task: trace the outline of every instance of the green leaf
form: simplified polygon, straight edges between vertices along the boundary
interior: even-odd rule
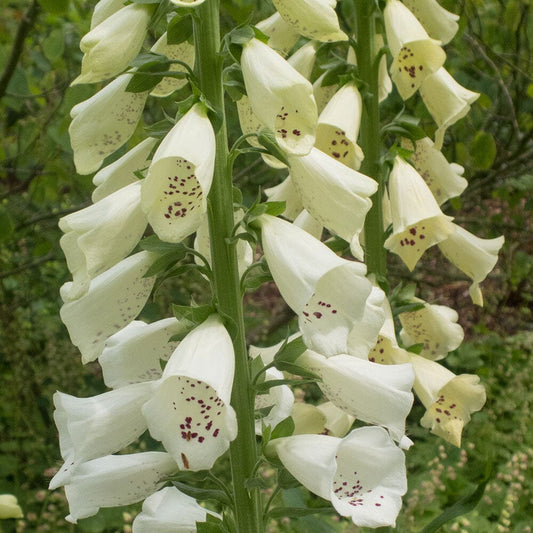
[[[173,313],[176,318],[181,321],[189,322],[193,324],[198,325],[205,321],[210,315],[214,313],[214,308],[210,305],[205,305],[193,307],[191,306],[185,306],[173,304],[172,307]]]
[[[270,439],[275,439],[290,436],[294,433],[295,425],[293,418],[289,416],[278,423],[272,431]]]
[[[169,23],[167,29],[167,43],[170,45],[175,45],[183,43],[191,37],[193,32],[192,21],[192,17],[188,15],[184,16],[178,13]]]
[[[489,169],[492,165],[495,159],[497,152],[496,143],[492,134],[478,130],[470,147],[470,153],[472,160],[472,164],[477,168],[483,170]]]
[[[50,33],[48,37],[44,40],[43,45],[43,50],[44,54],[49,61],[53,62],[57,59],[63,55],[65,48],[65,37],[62,28],[57,28]]]
[[[291,374],[307,378],[312,381],[319,381],[322,379],[318,375],[302,366],[296,364],[283,361],[279,361],[281,362],[276,362],[276,368],[281,371],[287,372]]]
[[[14,231],[14,224],[12,219],[9,213],[5,207],[0,206],[0,242],[6,241],[10,238]]]
[[[294,363],[298,358],[307,348],[301,336],[291,341],[284,344],[277,352],[274,357],[274,361],[276,364],[284,362],[285,363]]]
[[[186,254],[185,248],[180,249],[176,249],[166,253],[160,257],[155,260],[146,273],[143,277],[149,277],[160,274],[162,272],[166,271],[184,258]]]
[[[225,492],[221,490],[211,489],[205,489],[201,488],[193,487],[185,483],[177,481],[172,481],[172,484],[182,492],[198,500],[214,500],[222,503],[225,505],[232,505],[228,498]]]

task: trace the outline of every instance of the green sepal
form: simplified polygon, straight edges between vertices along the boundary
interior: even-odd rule
[[[419,355],[424,347],[424,344],[422,343],[418,343],[405,348],[409,353],[413,353],[417,355]]]
[[[186,251],[184,247],[183,247],[168,252],[157,258],[145,274],[144,277],[149,277],[154,276],[166,271],[170,268],[174,266],[185,257]]]
[[[261,286],[264,283],[272,281],[272,277],[266,261],[262,260],[253,264],[246,270],[241,279],[241,291],[244,292],[247,290],[255,290]]]
[[[289,416],[278,423],[271,432],[270,439],[274,439],[286,437],[293,435],[295,427],[294,419],[290,416]]]
[[[276,367],[278,367],[278,363],[294,363],[307,348],[301,336],[289,342],[285,342],[280,348],[274,357],[274,362],[276,363]]]
[[[223,83],[227,93],[234,102],[238,101],[246,92],[245,86],[240,65],[238,63],[234,63],[223,70]]]
[[[257,138],[258,142],[266,149],[268,153],[277,159],[284,164],[289,167],[290,164],[285,153],[279,146],[272,131],[266,128],[264,128],[259,131]]]
[[[225,505],[232,505],[227,495],[224,491],[220,490],[212,489],[205,489],[191,486],[185,483],[178,481],[172,481],[172,483],[177,489],[186,494],[198,500],[214,500],[219,502]]]
[[[167,27],[167,44],[172,45],[178,45],[188,40],[193,35],[192,18],[189,13],[184,14],[180,12],[172,18]]]
[[[209,514],[206,515],[206,521],[196,522],[196,533],[229,533],[230,531],[217,517]]]
[[[180,321],[188,322],[195,325],[194,327],[205,321],[209,316],[215,312],[213,306],[208,304],[199,306],[187,306],[172,304],[172,309],[174,316]]]
[[[145,251],[159,253],[161,254],[171,252],[182,249],[185,250],[185,246],[181,243],[171,243],[160,240],[156,235],[152,235],[148,237],[141,240],[139,244],[140,248]]]
[[[267,380],[261,383],[256,384],[254,387],[258,393],[262,393],[267,391],[271,388],[283,385],[301,385],[307,383],[315,383],[321,379],[317,376],[309,379],[283,379]],[[298,372],[302,371],[302,373],[307,371],[300,366]],[[296,365],[293,366],[296,367]]]

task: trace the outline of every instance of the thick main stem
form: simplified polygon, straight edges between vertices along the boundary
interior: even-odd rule
[[[222,82],[222,58],[218,53],[220,41],[219,14],[219,0],[207,0],[197,8],[194,18],[194,37],[196,57],[195,63],[200,82],[200,89],[219,114],[222,124],[216,133],[216,153],[214,177],[209,197],[209,224],[215,296],[219,312],[228,322],[228,328],[232,335],[235,353],[235,377],[231,403],[237,414],[238,436],[231,445],[230,454],[235,506],[235,521],[238,533],[260,533],[264,531],[260,497],[257,490],[248,490],[246,484],[251,477],[258,458],[254,422],[254,409],[245,338],[242,301],[235,245],[227,243],[234,225],[233,208],[232,175],[228,169],[228,145],[224,106],[224,94]]]
[[[386,252],[384,246],[384,239],[382,201],[384,190],[384,183],[379,163],[380,155],[380,125],[378,83],[378,69],[376,64],[375,35],[375,3],[367,0],[355,0],[357,23],[357,59],[360,77],[366,82],[368,88],[364,95],[364,106],[360,132],[360,140],[362,149],[365,155],[360,171],[378,181],[378,190],[372,198],[373,204],[366,218],[365,227],[365,259],[369,273],[375,274],[379,280],[386,276]]]

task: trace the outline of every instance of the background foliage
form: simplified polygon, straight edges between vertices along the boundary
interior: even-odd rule
[[[525,469],[533,459],[529,404],[533,396],[528,387],[532,377],[531,286],[532,273],[533,105],[531,0],[464,0],[440,2],[447,8],[461,15],[460,35],[447,47],[448,69],[461,84],[482,94],[471,113],[448,131],[444,150],[449,160],[465,166],[469,187],[459,200],[452,201],[446,210],[460,223],[483,238],[505,234],[506,242],[497,268],[484,284],[485,308],[479,310],[470,303],[467,280],[456,271],[430,252],[411,276],[395,257],[390,259],[390,273],[396,280],[410,278],[420,283],[420,297],[456,308],[468,340],[446,360],[453,372],[479,372],[487,388],[488,405],[467,427],[462,451],[443,443],[420,428],[421,406],[414,407],[408,430],[417,444],[408,454],[410,488],[397,530],[403,532],[417,531],[457,500],[473,491],[491,468],[493,473],[481,502],[473,512],[443,527],[443,531],[504,532],[530,532],[532,517],[526,513],[531,501],[531,481]],[[98,365],[83,367],[59,317],[59,286],[69,278],[59,244],[58,217],[89,204],[91,178],[75,175],[67,132],[70,107],[94,94],[94,86],[68,86],[78,73],[81,57],[78,42],[88,29],[93,2],[82,0],[3,1],[0,7],[0,337],[0,493],[16,493],[26,516],[22,521],[2,521],[0,531],[127,531],[131,519],[120,510],[105,510],[75,527],[65,523],[66,503],[62,494],[46,490],[52,467],[59,465],[59,453],[50,397],[57,388],[80,397],[102,392]],[[284,334],[292,316],[269,283],[247,299],[250,341],[263,344]],[[200,302],[204,288],[201,280],[194,278],[166,285],[144,313],[149,320],[156,309],[167,309],[170,297],[179,304],[192,291]],[[236,170],[236,179],[248,199],[278,175],[243,158]],[[253,22],[272,12],[269,2],[250,0],[224,0],[226,30],[253,13]],[[353,524],[309,517],[276,524],[272,531],[300,532],[357,531]],[[434,126],[421,101],[415,97],[406,104],[431,135]],[[296,488],[283,492],[287,502],[296,507],[303,497]],[[160,111],[147,107],[144,117],[145,126],[158,121]],[[230,131],[237,137],[236,111],[229,107]],[[132,146],[143,136],[142,123],[128,146]],[[350,17],[349,0],[343,0],[341,7],[345,16]],[[391,108],[399,103],[392,96]]]

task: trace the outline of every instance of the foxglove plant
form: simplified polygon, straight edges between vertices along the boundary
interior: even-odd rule
[[[408,416],[415,393],[427,410],[420,424],[458,447],[465,425],[486,400],[478,376],[454,374],[439,362],[462,343],[463,330],[453,309],[416,298],[413,291],[388,290],[385,251],[395,252],[412,271],[430,246],[437,245],[445,257],[472,280],[471,295],[475,303],[483,303],[479,286],[495,265],[504,238],[480,239],[454,223],[446,213],[447,201],[461,194],[467,184],[462,167],[448,161],[441,151],[446,129],[465,114],[478,94],[459,86],[444,68],[443,47],[457,31],[456,18],[433,0],[354,0],[354,28],[339,18],[336,0],[273,0],[276,12],[255,26],[241,25],[220,38],[220,0],[120,1],[102,0],[96,4],[89,33],[82,39],[82,71],[75,83],[107,82],[104,87],[72,109],[71,140],[77,172],[94,175],[93,204],[60,220],[61,242],[73,280],[61,287],[61,317],[85,364],[98,360],[108,391],[86,399],[57,391],[53,399],[63,465],[49,483],[51,490],[64,485],[73,522],[96,514],[100,508],[144,502],[133,523],[133,532],[216,531],[231,533],[264,533],[269,521],[294,514],[294,509],[283,508],[284,482],[290,473],[305,489],[329,502],[325,509],[364,527],[395,526],[407,486],[405,456],[411,445]],[[247,346],[242,294],[272,280],[295,317],[286,339],[271,347]],[[142,311],[155,286],[161,295],[167,279],[194,271],[209,285],[211,299],[203,304],[173,305],[158,319]],[[438,126],[434,141],[398,118],[381,129],[380,101],[394,98],[384,55],[392,53],[391,75],[401,99],[422,99]],[[284,175],[250,206],[233,183],[233,163],[246,152]],[[242,134],[229,149],[225,91],[236,103]],[[146,102],[163,107],[163,119],[142,136],[138,128]],[[263,472],[274,469],[278,483],[265,498]],[[375,30],[378,19],[387,40]],[[313,382],[313,402],[305,393]],[[315,511],[298,507],[296,515]],[[402,326],[397,336],[394,319]]]

